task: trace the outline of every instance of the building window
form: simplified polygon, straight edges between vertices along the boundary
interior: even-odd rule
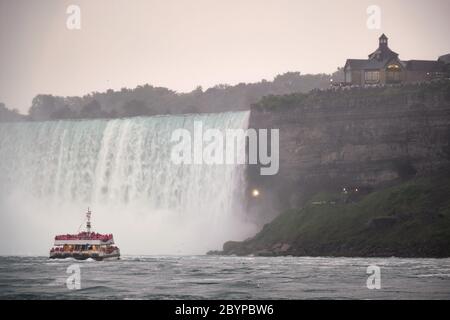
[[[400,82],[401,80],[401,67],[395,64],[392,64],[388,66],[386,72],[386,78],[387,82]]]
[[[379,71],[365,71],[365,82],[368,83],[375,83],[379,82],[380,76],[380,75]]]
[[[397,82],[401,81],[400,72],[396,71],[389,71],[386,73],[387,81],[390,82]]]
[[[387,70],[390,71],[398,71],[400,70],[400,66],[395,64],[390,64],[389,66],[388,64]]]
[[[352,81],[351,71],[346,71],[345,74],[345,82],[347,83],[351,83]]]

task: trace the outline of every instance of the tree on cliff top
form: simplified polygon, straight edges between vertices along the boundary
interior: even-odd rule
[[[80,113],[80,117],[83,118],[100,118],[105,116],[105,115],[102,111],[101,107],[98,101],[94,99],[83,107]]]
[[[13,110],[6,108],[5,104],[4,103],[0,103],[0,122],[4,122],[17,121],[21,120],[25,118],[26,117],[22,115],[17,111],[19,110],[13,109]]]
[[[37,95],[33,100],[29,113],[32,120],[40,121],[52,119],[109,117],[166,114],[217,112],[248,110],[251,104],[255,103],[263,97],[269,95],[279,95],[300,92],[304,93],[317,88],[323,89],[329,87],[330,75],[323,74],[313,75],[308,74],[304,75],[298,72],[289,72],[278,76],[272,81],[262,81],[254,83],[240,83],[236,85],[220,85],[204,90],[200,86],[188,93],[180,93],[161,87],[156,87],[146,84],[133,89],[123,88],[117,91],[110,89],[103,93],[93,92],[81,97],[65,97],[49,95]],[[90,105],[93,100],[97,101],[100,106]]]
[[[151,115],[151,111],[148,107],[144,101],[135,99],[133,99],[129,101],[124,104],[122,114],[125,117],[131,117]]]

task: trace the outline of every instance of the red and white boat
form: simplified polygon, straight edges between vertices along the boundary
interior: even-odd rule
[[[75,234],[56,235],[54,241],[54,246],[50,251],[50,259],[59,259],[72,258],[80,260],[84,260],[91,258],[98,261],[105,260],[109,260],[113,259],[116,260],[120,258],[120,251],[118,247],[114,246],[113,234],[100,234],[91,231],[91,224],[90,220],[92,212],[88,209],[86,216],[87,220],[86,225],[86,231]]]

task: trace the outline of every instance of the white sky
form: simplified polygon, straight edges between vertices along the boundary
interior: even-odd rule
[[[146,83],[167,87],[181,92],[190,91],[200,84],[205,88],[221,83],[255,82],[264,78],[271,79],[276,75],[288,71],[300,71],[304,73],[332,72],[348,58],[364,58],[377,47],[377,39],[382,32],[388,34],[390,47],[399,54],[401,59],[436,59],[439,55],[450,53],[450,1],[446,0],[238,0],[55,0],[0,0],[0,99],[7,107],[27,111],[34,96],[40,93],[49,93],[57,95],[81,95],[94,91],[104,91],[109,88],[133,87]],[[66,9],[72,3],[81,7],[81,30],[67,30],[66,25]],[[380,5],[382,12],[381,30],[368,30],[366,8],[373,4]]]

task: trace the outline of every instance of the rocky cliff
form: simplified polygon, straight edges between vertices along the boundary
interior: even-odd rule
[[[396,87],[319,91],[303,94],[280,96],[269,96],[252,106],[250,122],[250,128],[276,128],[280,130],[280,172],[274,176],[260,176],[258,166],[250,166],[248,172],[249,189],[256,188],[260,189],[260,197],[249,200],[249,208],[268,222],[281,211],[291,208],[299,208],[316,192],[341,192],[343,188],[370,191],[414,176],[433,171],[448,164],[450,160],[450,81],[444,82]]]
[[[223,251],[212,254],[260,255],[264,256],[283,255],[306,256],[386,256],[413,257],[450,257],[450,201],[448,197],[450,190],[450,80],[444,82],[392,87],[320,91],[304,94],[267,97],[252,107],[250,126],[254,128],[276,128],[280,130],[280,172],[274,176],[260,176],[258,166],[250,166],[248,170],[249,191],[257,187],[260,191],[258,197],[250,197],[249,208],[261,220],[270,221],[253,237],[241,242],[230,241],[224,244]]]

